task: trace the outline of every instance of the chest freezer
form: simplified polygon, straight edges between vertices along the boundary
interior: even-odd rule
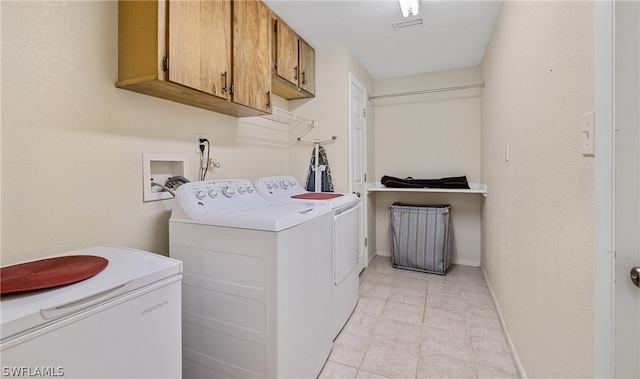
[[[107,266],[96,275],[80,282],[52,288],[4,295],[0,299],[1,332],[0,355],[3,376],[36,376],[75,378],[179,378],[181,374],[181,294],[182,262],[152,253],[117,247],[97,246],[61,254],[65,256],[88,255],[102,257],[108,260]]]

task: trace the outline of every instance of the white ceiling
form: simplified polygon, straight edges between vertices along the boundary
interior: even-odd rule
[[[348,45],[374,79],[381,79],[476,65],[480,63],[502,6],[502,1],[468,1],[446,0],[442,1],[420,0],[419,15],[403,19],[398,0],[262,0],[316,50]],[[394,30],[392,22],[411,20],[415,18],[423,18],[423,25],[398,31]]]

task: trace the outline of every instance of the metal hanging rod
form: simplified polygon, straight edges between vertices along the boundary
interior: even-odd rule
[[[422,94],[442,92],[458,90],[476,88],[484,88],[485,85],[484,80],[482,83],[462,86],[451,87],[431,89],[417,91],[407,92],[388,94],[383,95],[369,96],[369,100],[373,100],[375,99],[395,97],[406,96]]]
[[[297,137],[297,140],[301,142],[311,143],[316,144],[320,144],[336,140],[337,138],[338,137],[334,135],[329,139],[321,140],[317,139],[309,140],[302,139],[301,137]]]

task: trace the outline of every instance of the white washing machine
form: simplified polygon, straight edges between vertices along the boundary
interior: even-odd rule
[[[359,244],[358,238],[359,234],[359,198],[354,194],[325,193],[309,192],[302,188],[293,176],[273,176],[257,179],[254,183],[257,190],[265,199],[298,202],[309,202],[329,204],[332,209],[334,222],[333,259],[333,321],[332,329],[335,338],[346,323],[355,308],[359,298],[359,277],[358,266]]]
[[[331,331],[332,287],[331,279],[332,263],[332,209],[326,204],[279,202],[269,201],[259,195],[250,181],[241,179],[185,183],[179,187],[169,224],[170,236],[170,256],[184,263],[183,294],[183,378],[252,377],[279,378],[316,378],[332,350],[333,338]]]
[[[65,257],[86,255],[105,258],[109,262],[103,270],[83,281],[50,288],[43,287],[30,291],[3,295],[0,301],[2,376],[89,378],[181,378],[181,278],[182,266],[179,261],[155,254],[126,248],[96,246],[61,254]],[[38,279],[44,276],[56,279],[83,267],[74,263],[67,271],[57,268],[42,269],[25,274],[17,273],[16,280],[29,276],[31,283],[38,283]]]

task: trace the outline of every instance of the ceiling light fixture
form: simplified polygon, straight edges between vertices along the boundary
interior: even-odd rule
[[[398,31],[401,30],[415,27],[422,26],[424,23],[422,18],[415,18],[409,20],[392,22],[392,27],[393,25],[394,30]]]
[[[408,17],[410,14],[414,16],[417,16],[419,11],[419,1],[417,0],[399,0],[400,5],[403,16],[404,17]]]

